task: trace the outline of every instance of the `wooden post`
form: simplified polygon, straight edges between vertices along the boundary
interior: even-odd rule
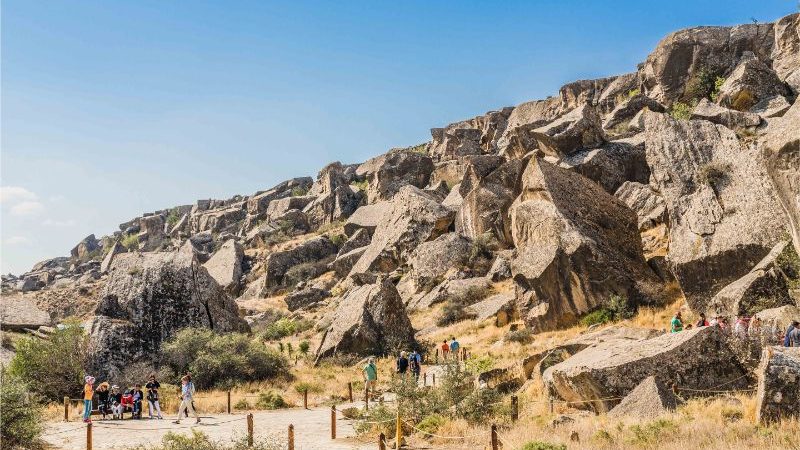
[[[512,422],[514,422],[518,420],[518,398],[516,395],[512,395],[511,398],[511,418]]]
[[[336,439],[336,409],[335,405],[331,405],[331,439],[334,440]]]
[[[251,447],[253,446],[253,438],[254,428],[253,417],[253,413],[248,413],[247,418],[247,431],[248,437],[247,435],[248,446]]]
[[[432,384],[434,388],[436,385],[436,375],[434,372],[432,375]]]
[[[308,391],[307,389],[303,391],[303,401],[304,409],[308,409]]]
[[[395,449],[399,449],[401,445],[402,435],[402,431],[400,415],[400,407],[399,398],[398,400],[397,408],[396,423],[396,440]]]
[[[439,351],[438,346],[435,350],[435,363],[438,364],[439,360]]]
[[[494,450],[499,450],[498,446],[498,442],[497,427],[495,424],[492,424],[491,429],[491,449]]]
[[[365,406],[365,411],[368,411],[369,409],[369,389],[367,385],[365,383],[365,394],[364,398]]]
[[[381,396],[379,398],[379,405],[381,405],[382,406],[384,402],[384,398],[385,397]]]
[[[92,424],[90,421],[88,424],[87,422],[86,435],[86,450],[92,450]]]
[[[554,410],[554,402],[552,397],[550,398],[549,399],[549,408],[550,414],[553,414]]]
[[[293,450],[295,449],[294,444],[294,427],[291,423],[288,427],[288,450]]]
[[[379,450],[386,450],[386,438],[384,433],[380,433],[378,441],[378,444]]]
[[[464,348],[462,350],[462,361],[466,361],[467,357],[467,350],[468,349]]]
[[[229,389],[227,392],[227,413],[230,414],[232,413],[231,404],[231,392]]]
[[[353,393],[352,382],[348,382],[348,390],[349,402],[353,403]]]
[[[63,397],[64,411],[64,421],[67,422],[69,421],[69,404],[70,400],[68,396]]]
[[[424,373],[423,376],[423,386],[426,387],[427,385],[427,373]]]

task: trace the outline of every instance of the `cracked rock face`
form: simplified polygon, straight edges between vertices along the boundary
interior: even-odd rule
[[[761,363],[758,370],[757,408],[757,421],[761,423],[770,423],[793,418],[800,418],[800,348],[768,347],[763,353]]]
[[[203,327],[222,332],[247,330],[247,325],[239,318],[236,306],[216,281],[198,261],[192,252],[185,249],[175,252],[124,253],[115,257],[110,269],[110,275],[89,328],[90,342],[92,350],[90,368],[101,377],[112,376],[131,363],[142,361],[151,362],[158,353],[162,343],[172,337],[180,330],[187,327]]]
[[[704,311],[709,300],[722,288],[749,272],[781,239],[787,227],[786,215],[778,203],[775,190],[767,180],[767,170],[757,146],[741,144],[735,133],[726,127],[702,120],[677,121],[664,114],[645,113],[646,158],[652,172],[651,182],[663,197],[668,213],[670,242],[668,260],[691,308]]]

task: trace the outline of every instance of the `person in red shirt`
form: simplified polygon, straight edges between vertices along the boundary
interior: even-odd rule
[[[122,412],[129,411],[133,412],[134,403],[133,400],[133,395],[131,390],[126,390],[124,394],[123,394],[121,398]]]
[[[447,342],[447,340],[444,340],[441,346],[442,356],[445,361],[448,359],[450,348]]]

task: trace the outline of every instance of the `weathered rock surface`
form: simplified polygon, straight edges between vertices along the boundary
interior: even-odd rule
[[[338,250],[335,244],[326,236],[322,235],[305,241],[293,248],[287,250],[272,252],[267,258],[265,263],[266,269],[264,277],[265,279],[265,288],[269,289],[280,286],[283,282],[284,276],[289,269],[300,264],[324,260],[324,259],[336,254]]]
[[[572,154],[578,150],[595,148],[602,144],[605,138],[599,114],[595,108],[588,104],[584,104],[548,124],[534,128],[530,125],[516,128],[510,136],[509,144],[504,151],[506,155],[512,158],[519,158],[533,150],[538,149],[549,155],[558,157]]]
[[[790,95],[790,91],[773,70],[751,52],[745,52],[734,69],[726,78],[724,83],[720,86],[717,101],[722,105],[740,111],[746,111],[760,101],[777,95],[784,96]]]
[[[505,250],[496,253],[495,259],[486,275],[487,278],[494,282],[505,280],[511,278],[512,274],[511,269],[511,261],[513,258],[513,250]]]
[[[242,259],[244,255],[242,246],[233,239],[228,239],[213,255],[204,265],[208,272],[224,290],[234,296],[238,295],[240,288],[240,282],[242,275]]]
[[[490,291],[491,286],[487,279],[483,277],[471,277],[473,278],[452,279],[446,280],[441,283],[426,293],[421,293],[412,297],[408,301],[408,307],[411,309],[424,309],[452,298],[459,299],[463,301],[468,299],[477,302],[483,299]]]
[[[762,310],[788,305],[793,305],[794,301],[789,294],[786,276],[776,262],[784,252],[794,252],[787,240],[777,244],[748,274],[726,286],[715,295],[711,301],[709,311],[717,315],[732,317],[745,316],[749,317]],[[794,275],[800,278],[800,274]]]
[[[757,405],[756,413],[758,423],[772,423],[780,421],[800,418],[800,348],[767,347],[764,351],[758,371]]]
[[[670,240],[668,259],[691,308],[703,311],[711,298],[723,287],[749,272],[781,239],[787,224],[786,216],[776,201],[776,195],[770,183],[766,183],[766,169],[755,146],[742,145],[733,131],[725,127],[701,120],[677,121],[663,114],[646,113],[646,145],[647,159],[652,171],[651,181],[663,196],[670,221]]]
[[[651,171],[647,165],[643,141],[622,140],[607,143],[596,149],[580,151],[562,159],[561,166],[577,172],[601,185],[608,193],[613,194],[623,183],[628,182],[648,183]]]
[[[317,362],[324,358],[340,353],[363,355],[379,355],[401,346],[407,348],[414,344],[414,331],[406,313],[405,307],[394,285],[387,280],[357,287],[349,291],[340,301],[336,309],[332,314],[331,321],[316,352]]]
[[[608,301],[613,295],[625,297],[633,304],[646,304],[659,301],[659,288],[657,279],[644,260],[635,214],[619,200],[602,190],[598,185],[575,173],[535,158],[530,161],[523,176],[523,189],[511,210],[513,237],[517,252],[512,267],[520,309],[527,324],[538,331],[572,323],[581,315]]]
[[[479,323],[490,318],[495,318],[494,324],[499,327],[504,326],[515,319],[518,315],[516,310],[515,297],[514,292],[502,293],[493,295],[485,299],[466,308],[475,318]]]
[[[0,299],[0,327],[6,331],[20,331],[26,328],[33,329],[51,324],[51,319],[48,313],[38,308],[32,300],[21,295],[3,295]]]
[[[664,112],[665,108],[660,103],[645,95],[639,94],[625,98],[623,102],[619,103],[605,118],[603,122],[603,128],[607,131],[613,130],[628,122],[640,111],[646,108],[655,112]],[[628,130],[620,130],[622,135]]]
[[[100,242],[96,238],[94,234],[91,234],[80,241],[71,251],[71,256],[73,259],[84,260],[88,259],[92,253],[97,251],[100,247]]]
[[[792,106],[785,97],[779,95],[765,98],[761,100],[750,109],[750,112],[754,113],[765,119],[782,116]]]
[[[648,185],[636,182],[626,182],[620,186],[614,195],[621,200],[637,214],[639,231],[645,231],[663,223],[667,221],[666,207],[662,197]]]
[[[343,243],[339,249],[337,256],[341,256],[355,249],[363,247],[369,245],[371,241],[371,237],[369,233],[366,229],[357,229],[348,240]]]
[[[309,287],[294,291],[287,295],[284,299],[289,311],[293,311],[315,305],[329,296],[329,292],[324,290],[312,287]]]
[[[356,171],[357,176],[366,178],[369,184],[367,192],[368,203],[374,203],[379,201],[391,199],[403,186],[408,185],[423,188],[428,184],[433,167],[433,160],[426,155],[405,149],[396,149],[361,164]]]
[[[380,222],[388,216],[391,212],[392,207],[391,203],[387,201],[361,206],[349,217],[344,226],[345,233],[349,236],[353,236],[356,231],[360,229],[366,229],[371,237]]]
[[[675,333],[671,333],[643,341],[619,342],[598,345],[581,351],[564,361],[549,368],[544,372],[543,379],[550,393],[564,400],[578,402],[574,406],[580,408],[589,408],[599,412],[607,412],[620,402],[617,398],[625,397],[646,378],[653,376],[667,386],[677,385],[678,389],[710,390],[724,383],[727,389],[742,389],[747,387],[749,373],[737,360],[723,338],[723,334],[718,327],[704,327]],[[680,391],[685,396],[697,395],[695,391]],[[705,355],[701,358],[687,358],[686,355]]]
[[[672,391],[660,381],[653,376],[646,378],[617,405],[607,414],[612,417],[619,417],[623,416],[634,417],[638,419],[651,420],[674,411],[677,407],[678,403],[678,399]]]
[[[353,249],[343,254],[338,254],[335,260],[329,264],[329,268],[334,271],[337,277],[342,278],[348,275],[354,266],[367,251],[367,246],[357,248]]]
[[[244,330],[247,325],[239,318],[235,304],[203,266],[198,262],[191,251],[170,252],[126,253],[117,256],[112,263],[109,277],[89,329],[91,346],[94,350],[90,358],[90,370],[102,378],[117,376],[130,364],[142,361],[149,362],[158,354],[161,344],[182,328],[191,327],[203,327],[222,332]]]
[[[314,228],[340,221],[349,217],[359,206],[362,200],[362,191],[353,190],[350,186],[343,185],[336,188],[333,192],[325,193],[308,204],[303,210],[307,217],[310,224]]]
[[[772,51],[772,66],[781,79],[789,85],[794,92],[795,95],[800,94],[800,14],[796,13],[783,17],[774,23],[774,31],[775,39]]]
[[[761,120],[760,116],[755,113],[738,111],[715,104],[704,98],[695,107],[691,115],[691,119],[701,119],[725,126],[732,129],[745,128],[758,126]]]
[[[470,242],[462,236],[456,233],[446,233],[431,241],[421,243],[411,254],[408,263],[411,268],[411,277],[418,290],[428,290],[442,281],[445,274],[451,270],[458,270],[469,264],[470,250]]]
[[[453,219],[453,212],[440,204],[428,194],[413,186],[404,186],[393,199],[387,214],[382,216],[375,230],[372,241],[367,247],[365,252],[352,268],[351,275],[372,272],[382,272],[387,273],[397,268],[401,261],[405,261],[417,245],[428,240],[433,239],[447,231]]]
[[[142,217],[139,222],[139,226],[140,230],[138,234],[139,248],[142,251],[152,251],[159,250],[166,237],[165,229],[165,221],[163,216],[156,214],[148,216]]]
[[[766,342],[769,344],[782,345],[785,333],[792,321],[796,320],[800,320],[800,307],[792,305],[787,305],[776,308],[766,309],[758,313],[754,316],[762,320],[761,328],[770,339]]]

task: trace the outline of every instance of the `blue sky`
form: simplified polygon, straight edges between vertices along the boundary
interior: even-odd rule
[[[765,23],[798,10],[796,1],[609,1],[445,2],[423,1],[384,2],[150,1],[51,1],[5,0],[2,4],[2,254],[0,271],[21,273],[41,259],[65,254],[86,234],[109,234],[121,223],[144,212],[197,200],[251,193],[293,176],[312,175],[328,161],[358,162],[396,146],[412,145],[429,139],[429,129],[495,109],[550,95],[566,82],[633,71],[664,35],[677,29],[697,25],[731,25],[756,19]]]

